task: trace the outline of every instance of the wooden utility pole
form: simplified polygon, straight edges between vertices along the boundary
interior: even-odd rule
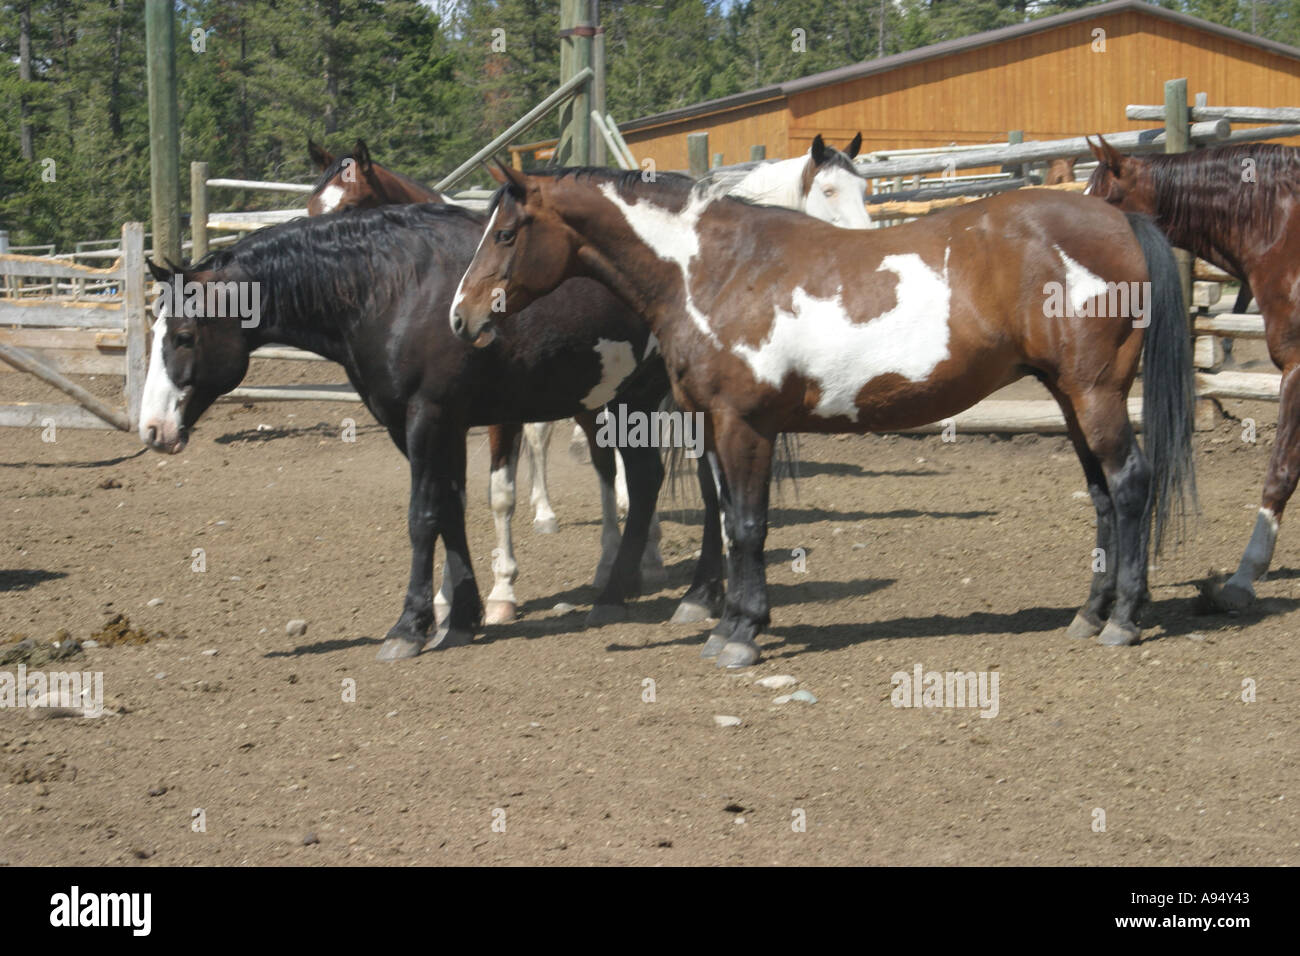
[[[593,42],[595,30],[591,15],[591,0],[561,0],[561,84],[577,73],[593,67]],[[556,152],[558,165],[587,165],[592,163],[591,146],[592,142],[590,113],[592,108],[592,95],[591,84],[585,84],[561,110],[561,132]]]
[[[147,70],[150,139],[151,205],[154,261],[169,259],[178,264],[181,260],[179,165],[179,128],[176,83],[174,0],[146,0],[145,11]]]
[[[1190,121],[1187,94],[1187,78],[1168,80],[1165,85],[1165,128],[1166,132],[1165,153],[1179,153],[1187,151],[1192,147],[1189,129]],[[1192,300],[1192,284],[1193,256],[1187,250],[1175,249],[1175,258],[1179,268],[1185,306],[1190,307]]]

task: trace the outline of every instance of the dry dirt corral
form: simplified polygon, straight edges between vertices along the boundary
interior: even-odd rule
[[[62,629],[84,641],[118,613],[148,640],[90,648],[69,667],[103,672],[110,717],[34,720],[27,711],[0,711],[0,859],[11,864],[542,863],[1293,864],[1300,860],[1297,802],[1297,530],[1285,528],[1259,613],[1233,618],[1195,616],[1196,580],[1234,565],[1253,522],[1276,406],[1230,406],[1263,422],[1253,445],[1233,422],[1197,436],[1203,515],[1189,544],[1155,571],[1144,643],[1120,650],[1067,639],[1062,632],[1087,590],[1093,519],[1078,466],[1064,438],[805,438],[802,484],[777,502],[768,548],[774,616],[761,664],[745,674],[723,673],[696,657],[703,628],[664,625],[688,578],[699,531],[694,508],[668,516],[664,539],[671,586],[636,603],[626,624],[583,630],[599,536],[594,475],[554,446],[552,480],[561,532],[534,536],[525,505],[517,517],[522,619],[487,631],[474,645],[385,666],[373,655],[399,610],[407,569],[405,462],[361,408],[341,405],[218,405],[180,457],[142,454],[130,435],[65,431],[50,445],[36,431],[0,430],[0,641],[22,634],[48,642]],[[970,709],[895,709],[890,676],[920,664],[927,670],[997,670],[1001,707],[991,720]],[[470,534],[484,594],[492,545],[483,436],[471,436]],[[818,700],[777,704],[756,679],[790,673]],[[357,442],[340,442],[339,421],[358,420]],[[306,636],[285,635],[291,618],[309,620]],[[206,549],[206,572],[191,571],[193,548]],[[793,549],[806,549],[807,574],[792,570]],[[1246,679],[1256,682],[1256,703],[1241,700]],[[202,807],[207,832],[191,829],[194,809]],[[740,726],[717,727],[714,715],[739,716]],[[355,681],[356,702],[343,701],[345,681]]]

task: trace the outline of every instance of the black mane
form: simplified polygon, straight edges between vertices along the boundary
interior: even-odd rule
[[[419,280],[434,258],[458,252],[467,260],[483,226],[482,216],[461,207],[431,203],[387,206],[318,217],[296,219],[255,231],[230,247],[217,250],[186,269],[187,274],[212,270],[214,281],[259,281],[263,312],[269,326],[311,327],[328,318],[359,317],[370,308],[381,308]],[[462,223],[473,227],[462,232],[446,229],[447,225]]]

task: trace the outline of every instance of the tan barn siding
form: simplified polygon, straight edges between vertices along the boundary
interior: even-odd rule
[[[1190,95],[1205,91],[1212,105],[1300,106],[1300,62],[1257,47],[1137,11],[1123,11],[864,77],[793,94],[787,98],[632,133],[627,137],[638,156],[652,155],[660,168],[686,168],[685,133],[708,129],[711,153],[722,152],[727,163],[747,160],[750,144],[763,143],[771,159],[804,153],[818,132],[839,145],[863,131],[865,150],[1001,142],[1012,129],[1023,130],[1026,139],[1039,140],[1159,125],[1125,121],[1123,108],[1129,103],[1161,103],[1165,80],[1187,76]],[[1092,52],[1093,30],[1106,30],[1106,52]]]

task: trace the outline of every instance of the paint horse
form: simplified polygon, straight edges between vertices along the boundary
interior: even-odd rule
[[[857,229],[877,228],[878,224],[871,219],[866,210],[865,200],[868,181],[854,166],[853,161],[861,146],[862,136],[859,132],[843,151],[827,146],[820,134],[815,137],[808,154],[790,159],[759,164],[729,190],[728,194],[753,203],[793,209],[838,226]]]
[[[453,336],[445,320],[453,291],[483,234],[484,218],[458,207],[423,203],[296,220],[263,229],[175,275],[152,266],[158,281],[193,283],[197,293],[183,310],[161,306],[156,322],[141,412],[140,438],[156,450],[177,453],[184,448],[189,430],[216,398],[240,384],[254,348],[274,342],[303,348],[343,365],[351,383],[410,463],[411,571],[402,613],[378,652],[382,661],[469,642],[484,616],[471,564],[464,523],[467,431],[473,426],[567,417],[616,399],[645,414],[656,409],[668,385],[645,325],[597,282],[581,279],[540,300],[488,348],[472,349]],[[593,612],[597,622],[624,616],[624,602],[640,592],[640,564],[663,472],[657,448],[625,448],[632,498],[626,527]],[[489,606],[504,603],[513,619],[515,566],[508,552],[496,556]],[[261,312],[249,323],[220,314],[228,289],[256,288]],[[434,632],[433,551],[439,537],[446,548],[441,593],[449,608]],[[504,469],[492,474],[494,518],[508,530],[513,491],[501,486],[510,479]],[[601,448],[611,473],[613,448]]]
[[[1269,355],[1282,374],[1277,430],[1254,528],[1236,571],[1214,597],[1225,610],[1242,610],[1255,600],[1254,583],[1266,576],[1273,554],[1283,513],[1300,477],[1300,309],[1295,292],[1300,279],[1300,149],[1265,143],[1207,148],[1184,153],[1135,158],[1123,156],[1101,138],[1092,150],[1099,162],[1086,191],[1121,209],[1148,213],[1170,241],[1243,281],[1236,309],[1243,312],[1253,292],[1263,318]]]
[[[1007,193],[885,230],[843,230],[795,213],[716,197],[669,173],[648,184],[638,175],[583,168],[528,175],[502,168],[508,183],[496,194],[487,232],[452,301],[450,327],[464,341],[475,342],[573,275],[598,278],[644,318],[660,345],[676,400],[685,410],[706,412],[707,454],[715,469],[731,541],[726,609],[701,651],[724,667],[744,667],[760,659],[757,637],[770,621],[764,563],[773,442],[779,432],[871,432],[913,427],[954,415],[1011,382],[1030,374],[1044,382],[1063,412],[1097,512],[1097,545],[1110,558],[1092,577],[1090,595],[1067,630],[1072,637],[1099,636],[1103,644],[1133,644],[1140,636],[1136,615],[1147,594],[1149,532],[1153,517],[1158,551],[1176,500],[1193,495],[1191,350],[1177,269],[1168,243],[1150,221],[1071,194]],[[1147,450],[1139,446],[1127,415],[1126,398],[1141,361]]]

